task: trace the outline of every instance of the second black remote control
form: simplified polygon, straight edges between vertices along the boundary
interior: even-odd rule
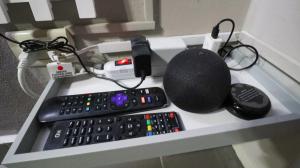
[[[183,126],[179,119],[179,115],[175,112],[167,112],[163,113],[137,114],[124,116],[104,117],[96,117],[90,118],[61,121],[55,122],[51,128],[51,132],[45,145],[44,150],[56,149],[60,148],[71,147],[99,143],[129,139],[134,138],[164,134],[169,133],[178,132],[183,130]]]
[[[45,101],[39,110],[38,118],[41,123],[54,122],[54,121],[67,120],[87,117],[108,115],[123,112],[130,112],[147,110],[151,109],[155,109],[163,107],[167,104],[167,100],[164,92],[161,88],[155,87],[147,88],[130,90],[126,90],[106,92],[86,94],[74,95],[63,96],[55,97],[49,99]]]

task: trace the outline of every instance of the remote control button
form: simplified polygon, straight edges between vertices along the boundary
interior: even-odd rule
[[[133,128],[133,124],[129,124],[131,123],[127,124],[127,128],[128,130],[132,130]]]
[[[94,110],[98,111],[101,110],[101,106],[100,105],[96,105],[94,109]]]
[[[118,93],[114,95],[112,95],[111,99],[112,107],[115,108],[115,107],[117,108],[124,107],[127,102],[128,104],[128,96],[123,93]]]
[[[100,104],[102,102],[101,99],[102,98],[97,98],[95,101],[96,104]]]
[[[175,117],[173,112],[172,111],[169,115],[170,118],[173,119]]]
[[[145,89],[145,93],[148,94],[150,93],[149,89]]]
[[[91,136],[87,136],[86,139],[85,143],[86,141],[86,144],[89,144],[91,141]]]
[[[75,106],[79,103],[76,101],[75,102],[74,101],[72,105]]]
[[[135,98],[133,98],[132,101],[133,105],[135,105],[135,107],[138,103],[137,99]]]
[[[150,120],[146,120],[146,125],[151,125],[151,121]]]
[[[107,104],[103,104],[103,110],[107,110]]]
[[[102,129],[101,126],[97,127],[97,131],[99,134],[102,130]]]
[[[144,94],[144,90],[142,89],[140,89],[139,92],[142,96]]]
[[[70,143],[71,145],[75,145],[76,141],[76,137],[72,137]]]
[[[95,138],[95,140],[96,142],[100,142],[101,140],[100,135],[97,135]]]
[[[73,135],[76,136],[78,133],[78,128],[75,128],[73,131]]]
[[[74,121],[70,121],[69,124],[69,128],[72,128],[74,124]]]
[[[108,97],[108,93],[103,93],[103,97],[107,97],[106,98]]]
[[[151,96],[147,96],[147,103],[150,104],[152,103],[152,97]]]
[[[112,118],[108,118],[106,121],[106,123],[110,124],[114,121],[113,120]]]
[[[76,110],[80,113],[83,111],[82,107],[80,107]]]
[[[107,132],[109,132],[113,129],[112,128],[111,126],[107,126],[106,129]]]
[[[70,114],[71,110],[70,108],[67,108],[65,111],[66,114]]]
[[[61,109],[59,113],[61,115],[63,115],[65,111],[64,109]]]
[[[85,110],[85,112],[90,112],[90,107],[86,107]]]
[[[141,97],[140,98],[141,104],[145,104],[146,102],[145,97],[143,96]]]
[[[66,138],[65,140],[64,138],[63,145],[63,146],[67,146],[68,144],[68,138]]]
[[[147,131],[152,131],[152,129],[151,125],[148,125],[147,127]]]
[[[72,130],[73,129],[67,129],[66,134],[66,136],[69,136],[71,134]]]
[[[71,106],[72,104],[73,103],[69,102],[68,101],[67,106]]]
[[[136,135],[137,134],[133,131],[129,131],[127,135],[129,136],[127,137],[132,137]]]
[[[107,97],[104,97],[103,100],[104,103],[108,102],[107,101]]]
[[[90,134],[93,132],[93,128],[91,127],[89,127],[87,133]]]
[[[175,133],[176,132],[179,132],[180,131],[179,128],[174,128]]]
[[[87,124],[87,121],[85,119],[82,123],[82,125],[84,128]]]
[[[131,122],[135,120],[131,117],[128,117],[127,120],[129,122]]]
[[[156,119],[156,115],[155,114],[151,114],[153,115],[150,115],[151,120],[152,119]]]
[[[90,106],[91,104],[92,103],[88,102],[87,101],[86,106]]]
[[[151,132],[147,132],[146,136],[147,135],[148,136],[152,136],[154,134]]]
[[[107,140],[105,141],[109,141],[112,140],[112,136],[108,134],[107,134],[105,138]]]
[[[120,132],[123,133],[124,133],[124,125],[122,124],[120,124],[119,127]]]
[[[102,124],[102,119],[99,119],[98,122],[98,124]]]
[[[138,130],[142,129],[141,128],[141,124],[140,123],[136,123],[136,125],[135,125]]]
[[[78,144],[81,145],[83,142],[83,137],[81,135],[78,140]]]
[[[62,107],[66,106],[66,102],[62,102],[61,105]]]
[[[92,120],[89,120],[89,125],[94,125],[94,120],[90,119]]]
[[[155,95],[154,98],[154,99],[156,103],[160,101],[160,100],[159,96]]]
[[[82,135],[84,135],[86,130],[85,128],[81,128],[80,133]]]
[[[75,124],[76,127],[79,127],[81,125],[81,121],[76,121]]]
[[[146,114],[145,117],[146,120],[149,120],[150,119],[150,115],[148,114]]]

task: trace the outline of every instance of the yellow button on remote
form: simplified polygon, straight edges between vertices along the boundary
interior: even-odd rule
[[[152,127],[149,125],[148,124],[147,129],[148,131],[152,131]]]

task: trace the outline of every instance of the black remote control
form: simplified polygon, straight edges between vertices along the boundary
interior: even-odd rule
[[[61,121],[55,122],[52,127],[51,132],[45,145],[44,150],[56,149],[61,148],[76,146],[99,143],[107,142],[126,139],[147,136],[157,135],[162,134],[182,131],[183,129],[178,116],[175,112],[165,112],[167,113],[162,113],[142,114],[112,117],[100,118],[76,119],[78,120]]]
[[[38,118],[41,123],[51,122],[63,120],[67,120],[86,117],[99,116],[114,114],[122,112],[130,112],[161,108],[167,105],[167,100],[164,92],[161,88],[155,87],[150,88],[138,89],[130,90],[126,90],[106,92],[86,94],[74,95],[63,96],[51,98],[45,101],[39,110]]]

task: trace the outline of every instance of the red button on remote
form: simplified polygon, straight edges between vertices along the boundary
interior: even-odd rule
[[[175,117],[173,112],[172,111],[169,115],[170,118],[173,119]]]
[[[146,120],[150,120],[150,115],[148,114],[146,114],[145,117]]]
[[[174,128],[175,133],[176,132],[179,132],[180,131],[179,128]]]

